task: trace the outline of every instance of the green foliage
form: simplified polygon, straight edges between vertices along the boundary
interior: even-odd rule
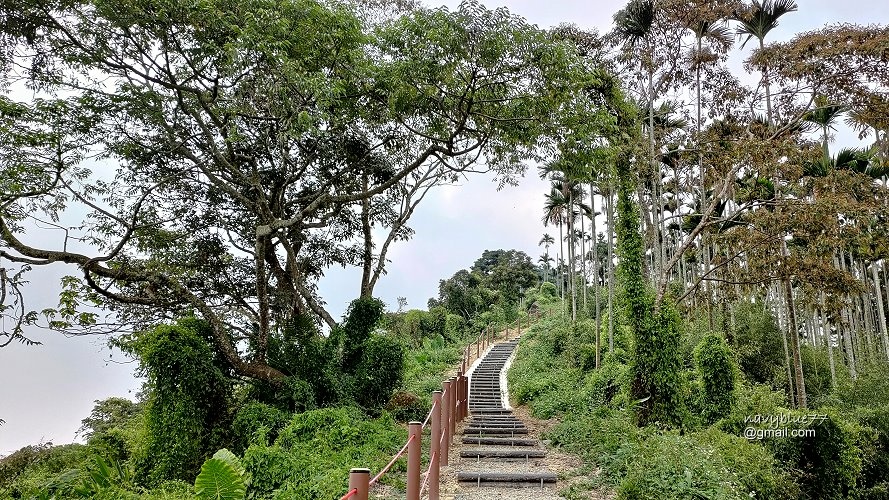
[[[485,250],[472,266],[471,271],[481,274],[488,285],[493,289],[498,291],[506,305],[513,305],[517,304],[523,291],[534,287],[539,280],[537,271],[528,255],[521,251],[515,250],[504,250]]]
[[[730,436],[714,431],[683,436],[672,432],[652,435],[637,444],[631,443],[617,453],[631,459],[618,488],[618,498],[627,500],[659,498],[682,499],[695,499],[704,498],[720,500],[754,498],[792,498],[792,483],[775,468],[775,461],[766,450],[741,438]]]
[[[368,419],[362,410],[352,407],[315,410],[295,415],[273,445],[253,444],[244,454],[243,463],[251,478],[247,493],[256,497],[273,496],[277,498],[324,499],[337,498],[347,491],[349,468],[360,464],[375,470],[381,469],[406,440],[406,431],[397,425],[391,417],[385,414],[377,419]],[[403,476],[405,465],[400,461],[383,480],[387,482]]]
[[[45,491],[50,483],[61,483],[60,478],[68,478],[66,485],[70,487],[80,479],[79,469],[81,465],[88,462],[90,455],[88,447],[80,444],[73,444],[57,446],[50,444],[26,446],[4,458],[0,459],[0,497],[7,498],[26,498],[36,494],[40,491]]]
[[[710,424],[730,414],[735,399],[736,369],[732,353],[722,337],[711,333],[699,343],[694,352],[695,364],[699,378],[702,384],[701,407],[705,423]]]
[[[363,343],[360,361],[354,372],[354,398],[357,403],[367,409],[379,409],[388,401],[394,390],[400,386],[404,359],[404,349],[400,343],[390,337],[382,336],[373,336]]]
[[[558,290],[555,284],[549,282],[545,282],[540,285],[538,298],[545,300],[555,300],[558,296]]]
[[[347,374],[356,371],[362,359],[365,343],[370,337],[375,327],[382,317],[385,306],[381,300],[374,298],[360,298],[353,301],[346,312],[342,329],[344,334],[342,348],[342,367]]]
[[[752,382],[759,384],[771,384],[776,387],[780,386],[775,380],[783,376],[783,366],[784,360],[781,333],[772,315],[762,304],[743,301],[736,305],[734,313],[735,318],[733,335],[735,352],[737,353],[740,371]]]
[[[862,451],[862,468],[857,485],[862,498],[870,499],[885,498],[889,497],[889,408],[884,407],[877,409],[856,409],[855,413],[862,427],[857,444]]]
[[[137,480],[143,484],[157,485],[168,479],[188,480],[196,475],[206,454],[223,442],[230,422],[229,409],[231,386],[225,366],[205,339],[210,334],[208,324],[189,318],[174,325],[163,325],[134,336],[121,347],[138,357],[142,374],[147,377],[148,395],[145,413],[146,441],[136,460]]]
[[[859,430],[856,424],[848,421],[835,412],[821,409],[818,414],[825,414],[826,418],[807,419],[805,425],[793,424],[801,429],[806,428],[814,431],[814,436],[780,438],[766,440],[766,444],[773,449],[776,457],[788,465],[801,489],[802,498],[813,499],[837,499],[846,498],[854,494],[859,474],[862,468],[861,452],[856,443]],[[798,412],[794,414],[801,418],[808,415],[804,412]]]
[[[275,440],[280,429],[286,424],[290,416],[278,408],[256,401],[247,403],[238,410],[232,423],[232,439],[235,451],[242,452],[251,444],[258,442],[265,443]]]
[[[227,449],[221,449],[214,454],[212,458],[207,459],[201,467],[200,473],[195,480],[194,487],[196,496],[202,500],[243,500],[246,495],[246,473],[239,459]]]
[[[637,422],[641,426],[656,423],[663,426],[678,427],[682,425],[685,412],[686,379],[682,371],[683,365],[679,348],[681,335],[679,329],[679,316],[670,304],[663,304],[652,323],[642,320],[631,320],[635,325],[633,347],[630,368],[633,376],[630,387],[630,396],[633,401]],[[653,312],[648,313],[637,311],[636,314],[646,314],[653,316]],[[647,309],[650,305],[641,308]]]

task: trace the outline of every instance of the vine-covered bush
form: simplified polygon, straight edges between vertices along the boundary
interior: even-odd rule
[[[231,385],[224,363],[206,341],[211,332],[208,324],[196,319],[184,319],[173,325],[161,325],[132,337],[121,346],[139,358],[141,374],[147,378],[146,384],[148,391],[145,413],[146,440],[136,459],[136,480],[147,485],[157,485],[168,479],[193,480],[206,457],[225,443],[230,423],[229,404]]]
[[[290,416],[278,408],[259,402],[252,401],[246,404],[238,410],[232,424],[232,434],[233,448],[236,453],[241,453],[259,437],[258,433],[262,433],[263,441],[272,442],[276,439],[279,431],[287,422]]]
[[[705,422],[709,424],[730,414],[735,399],[736,369],[731,351],[721,336],[710,334],[703,338],[694,351],[694,358],[698,376],[702,386],[700,406]]]

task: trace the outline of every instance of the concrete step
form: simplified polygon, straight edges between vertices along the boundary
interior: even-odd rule
[[[459,471],[456,478],[460,482],[493,483],[527,483],[536,484],[555,483],[557,480],[557,475],[551,472],[530,472],[508,473],[496,472],[474,471]]]
[[[525,428],[509,428],[495,427],[470,427],[464,428],[463,433],[464,436],[473,435],[505,435],[528,434],[528,430]]]
[[[485,445],[514,446],[532,447],[538,445],[538,441],[534,439],[524,439],[508,437],[488,437],[464,436],[462,440],[462,444]]]
[[[478,449],[472,449],[462,450],[460,454],[461,458],[473,458],[477,459],[488,458],[515,459],[545,458],[546,454],[545,450],[535,449],[487,449],[482,448]]]

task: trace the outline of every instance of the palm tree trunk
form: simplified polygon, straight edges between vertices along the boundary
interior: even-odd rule
[[[614,313],[613,309],[614,289],[614,259],[613,261],[614,245],[613,243],[614,237],[613,191],[609,185],[608,195],[606,199],[607,209],[608,235],[608,331],[609,352],[613,352],[614,347],[613,342]]]
[[[871,269],[876,299],[878,315],[878,320],[882,337],[885,357],[889,360],[889,332],[887,332],[887,325],[880,281],[879,276],[879,271],[877,267],[877,261],[871,264]]]
[[[573,198],[573,187],[568,183],[568,232],[569,284],[571,300],[571,322],[576,321],[576,275],[575,271],[576,267],[575,256],[574,210],[575,201]]]
[[[583,312],[585,317],[588,316],[587,291],[588,284],[587,284],[586,261],[586,251],[585,240],[586,236],[585,229],[585,218],[582,212],[581,213],[581,267],[583,291]]]
[[[801,358],[796,309],[792,289],[791,278],[788,274],[783,277],[784,283],[784,288],[788,314],[787,318],[788,322],[788,332],[790,337],[793,361],[797,400],[798,408],[806,409],[807,403],[803,370]],[[787,248],[786,242],[782,237],[782,252],[787,260],[789,257],[789,252]]]
[[[594,287],[595,314],[596,328],[596,362],[595,367],[598,368],[600,364],[600,340],[601,322],[599,292],[599,271],[598,248],[598,238],[596,224],[595,196],[592,182],[590,182],[591,204],[592,218],[591,223],[593,255],[592,263],[593,265]]]
[[[564,285],[563,273],[564,261],[564,241],[562,227],[562,221],[560,220],[558,224],[559,228],[559,235],[560,247],[559,260],[561,260],[557,264],[560,292],[560,297],[563,303],[562,309],[564,315],[564,302],[565,298]]]
[[[820,295],[819,305],[820,321],[823,334],[827,343],[829,362],[831,377],[831,387],[836,387],[836,377],[835,360],[833,348],[833,342],[832,333],[825,313],[823,308],[824,302],[824,295],[822,291]]]
[[[763,81],[765,89],[766,95],[767,117],[768,122],[771,127],[772,121],[772,113],[771,100],[770,89],[769,74],[767,65],[763,65]],[[764,40],[761,38],[759,38],[760,49],[763,50],[764,48]]]
[[[853,380],[857,379],[857,372],[856,359],[850,332],[850,323],[848,320],[847,309],[843,308],[841,311],[843,322],[839,327],[842,332],[843,347],[846,355],[846,360],[850,375]],[[836,252],[833,253],[834,266],[838,269],[842,270],[845,266],[841,266],[842,257]]]

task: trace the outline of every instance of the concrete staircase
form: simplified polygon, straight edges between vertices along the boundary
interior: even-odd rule
[[[501,373],[506,362],[517,346],[518,338],[494,345],[471,373],[469,397],[470,419],[463,429],[461,457],[457,470],[457,480],[460,485],[455,499],[538,498],[556,498],[553,487],[557,480],[556,474],[539,465],[534,461],[546,457],[546,452],[539,442],[529,431],[524,422],[516,417],[504,402],[509,399],[501,385]],[[520,491],[515,488],[522,488],[527,491]]]

